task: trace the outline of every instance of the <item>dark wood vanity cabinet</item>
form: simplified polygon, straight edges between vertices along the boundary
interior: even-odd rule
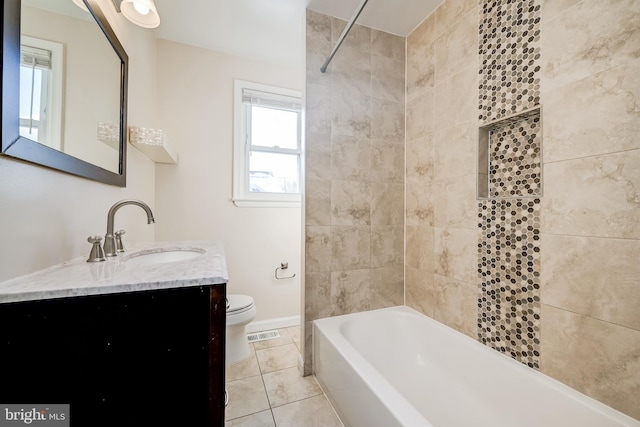
[[[120,426],[224,426],[225,284],[215,285],[0,304],[0,402],[23,404],[70,404],[70,419],[72,427]]]

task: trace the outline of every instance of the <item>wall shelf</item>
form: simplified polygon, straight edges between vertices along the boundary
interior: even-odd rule
[[[129,142],[135,147],[146,155],[156,163],[173,164],[178,164],[178,154],[168,142],[163,131],[159,129],[133,127],[129,127]]]

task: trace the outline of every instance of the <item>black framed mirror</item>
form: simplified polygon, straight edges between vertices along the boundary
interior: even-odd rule
[[[117,77],[114,89],[117,93],[110,93],[109,97],[114,97],[116,106],[107,123],[100,123],[100,116],[89,124],[93,130],[91,136],[74,136],[76,145],[90,139],[90,144],[97,144],[101,151],[95,161],[90,157],[67,152],[59,147],[51,146],[24,135],[21,105],[21,66],[24,62],[24,45],[21,52],[21,17],[23,0],[4,0],[3,8],[1,69],[2,73],[2,139],[0,149],[1,155],[35,164],[100,182],[121,187],[126,186],[127,113],[127,91],[128,57],[96,0],[83,0],[90,14],[99,30],[99,37],[104,36],[106,44],[115,52],[114,61],[119,76],[109,76],[112,80]],[[105,102],[104,97],[88,94],[82,90],[76,90],[76,97],[82,100],[82,105],[74,110],[80,114],[92,105],[98,106]],[[77,124],[71,120],[76,114],[67,110],[71,100],[69,96],[64,103],[66,111],[62,113],[66,126],[67,132],[62,131],[61,140],[72,134]],[[66,80],[63,85],[67,94],[74,80],[68,65],[70,60],[67,56],[64,71]],[[108,148],[107,141],[98,142],[100,129],[107,127],[111,132]],[[104,166],[100,160],[106,153],[113,158],[112,165]],[[94,87],[100,87],[100,83],[95,83]],[[94,61],[86,61],[87,66]],[[73,38],[84,39],[80,36]],[[99,55],[100,59],[106,55]]]

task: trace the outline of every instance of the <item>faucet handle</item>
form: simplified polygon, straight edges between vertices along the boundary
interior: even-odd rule
[[[126,230],[120,230],[113,233],[115,234],[116,244],[116,252],[118,253],[122,253],[126,251],[124,247],[122,239],[122,235],[126,234]]]
[[[89,257],[86,262],[96,262],[105,261],[105,257],[103,249],[101,245],[102,240],[101,236],[95,235],[97,236],[92,236],[88,237],[87,241],[92,244],[92,246]]]

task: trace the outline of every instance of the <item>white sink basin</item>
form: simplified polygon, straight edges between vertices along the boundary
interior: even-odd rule
[[[203,254],[205,250],[197,249],[168,249],[166,250],[149,250],[143,251],[129,255],[124,261],[128,264],[144,265],[151,264],[156,264],[176,262],[189,260],[197,257]]]

